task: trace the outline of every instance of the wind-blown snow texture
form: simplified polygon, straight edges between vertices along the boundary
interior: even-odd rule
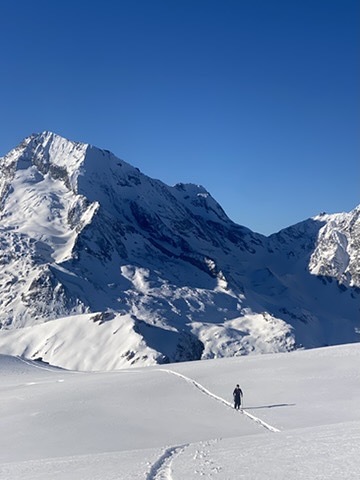
[[[0,160],[0,265],[0,352],[32,358],[42,358],[52,364],[75,369],[106,369],[248,354],[289,351],[303,345],[307,348],[359,341],[360,271],[360,207],[349,213],[317,216],[266,238],[232,222],[211,195],[201,186],[178,184],[172,187],[150,178],[109,152],[89,145],[69,141],[53,133],[46,132],[30,137]]]

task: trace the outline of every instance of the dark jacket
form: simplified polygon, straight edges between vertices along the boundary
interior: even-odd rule
[[[233,394],[234,398],[234,400],[240,401],[240,400],[243,395],[243,393],[240,387],[236,387],[234,390]]]

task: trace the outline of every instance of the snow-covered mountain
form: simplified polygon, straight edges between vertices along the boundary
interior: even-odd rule
[[[320,215],[266,238],[231,221],[220,206],[203,187],[181,183],[171,187],[148,177],[111,153],[86,144],[72,142],[50,132],[29,137],[0,160],[0,238],[1,246],[0,299],[1,311],[0,352],[38,358],[69,368],[101,369],[248,354],[287,351],[301,346],[312,347],[359,341],[360,325],[360,274],[359,221],[360,207],[347,214]]]

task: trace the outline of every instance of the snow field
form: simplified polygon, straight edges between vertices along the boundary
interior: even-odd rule
[[[360,411],[358,407],[360,367],[360,346],[355,344],[307,351],[279,354],[212,360],[120,371],[82,373],[56,369],[46,365],[2,355],[0,361],[2,407],[0,411],[0,478],[8,480],[37,480],[41,479],[64,480],[128,480],[132,479],[159,480],[209,479],[220,480],[246,479],[255,480],[356,479],[360,469],[360,461],[357,453],[360,445]],[[237,382],[244,389],[244,414],[232,410],[232,390]],[[266,425],[280,431],[269,430]]]

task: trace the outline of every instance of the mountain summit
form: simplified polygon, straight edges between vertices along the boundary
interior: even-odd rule
[[[149,177],[108,151],[85,144],[69,141],[49,131],[27,138],[17,147],[0,160],[0,234],[1,250],[0,297],[1,309],[0,352],[27,356],[70,368],[101,369],[257,353],[274,352],[359,341],[360,274],[359,221],[360,207],[349,213],[317,216],[266,238],[230,221],[221,207],[203,187],[180,183],[172,187]]]

